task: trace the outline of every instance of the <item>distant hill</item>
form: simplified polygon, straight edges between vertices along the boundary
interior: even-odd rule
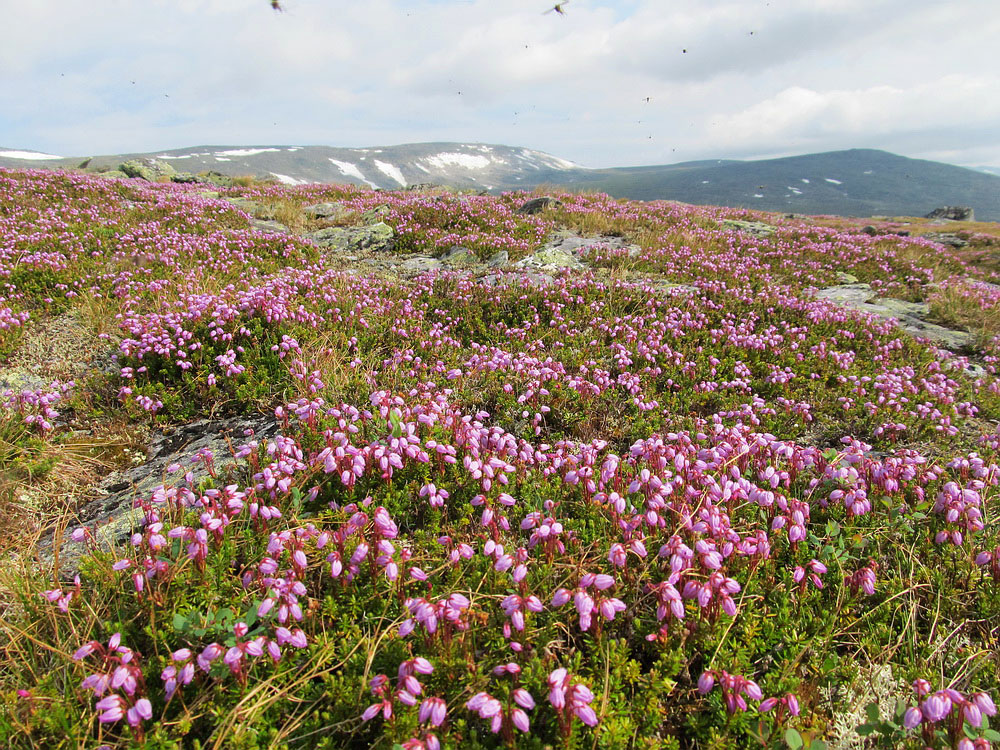
[[[583,169],[573,163],[545,153],[524,148],[487,144],[424,143],[358,149],[321,146],[204,146],[155,152],[96,156],[89,160],[88,169],[113,168],[127,159],[154,158],[164,160],[177,170],[195,173],[211,170],[230,175],[270,175],[286,184],[323,183],[352,183],[387,189],[422,183],[449,184],[457,187],[489,190],[541,184],[562,176],[564,172]],[[0,166],[77,167],[85,157],[64,158],[42,155],[32,158],[37,152],[5,150],[0,147]]]
[[[754,208],[771,211],[852,216],[897,215],[923,215],[942,205],[964,205],[973,207],[979,220],[1000,220],[1000,177],[943,163],[907,158],[879,150],[854,149],[759,161],[702,162],[631,169],[601,170],[604,174],[586,182],[588,187],[617,196],[644,200],[671,198],[690,203]]]
[[[364,184],[388,190],[419,183],[431,183],[496,192],[548,184],[604,192],[613,196],[644,200],[667,199],[690,203],[752,208],[770,211],[853,216],[894,215],[923,215],[942,205],[971,205],[978,219],[1000,221],[1000,174],[989,173],[993,168],[969,169],[932,161],[912,159],[880,150],[856,149],[756,161],[705,160],[666,165],[619,168],[589,169],[540,151],[501,145],[450,143],[427,143],[353,149],[318,146],[205,146],[148,153],[99,156],[90,159],[88,169],[112,168],[125,159],[151,157],[167,160],[176,170],[196,173],[210,169],[226,174],[270,175],[286,184],[329,182]],[[51,168],[77,167],[85,157],[66,158],[34,152],[0,148],[0,167],[29,166]]]

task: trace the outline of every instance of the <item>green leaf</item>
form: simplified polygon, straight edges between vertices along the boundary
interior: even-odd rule
[[[880,715],[879,704],[876,702],[872,702],[865,707],[866,714],[870,722],[877,723],[880,719]]]
[[[866,736],[873,733],[877,729],[876,725],[870,723],[866,723],[861,725],[855,730],[858,735],[862,736]]]
[[[402,437],[403,431],[402,433],[401,418],[399,413],[395,408],[390,411],[389,416],[392,432],[391,431],[392,437],[398,438]]]
[[[793,728],[787,728],[784,734],[785,744],[792,750],[798,750],[803,747],[803,740],[798,731]]]
[[[983,733],[983,737],[991,742],[995,742],[1000,741],[1000,732],[992,729],[986,729]]]
[[[186,617],[179,613],[175,613],[173,617],[172,624],[175,631],[182,632],[188,628],[188,622]]]
[[[827,750],[828,747],[824,740],[819,739],[815,739],[811,741],[809,747],[808,745],[809,750]]]

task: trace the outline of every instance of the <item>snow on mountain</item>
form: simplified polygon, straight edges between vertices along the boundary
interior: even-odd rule
[[[445,169],[451,166],[458,166],[467,169],[481,169],[490,165],[492,161],[489,157],[459,153],[444,152],[424,159],[426,163],[439,169]]]
[[[65,158],[60,156],[31,151],[11,150],[0,150],[0,157],[10,159],[33,160],[56,160]]]
[[[375,159],[373,161],[378,170],[395,181],[401,186],[405,187],[407,182],[399,168],[392,164]]]
[[[329,161],[335,165],[345,177],[353,177],[359,180],[363,180],[365,179],[362,173],[354,163],[348,162],[340,161],[331,157]]]

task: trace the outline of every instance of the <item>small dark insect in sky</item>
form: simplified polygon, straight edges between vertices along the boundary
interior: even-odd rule
[[[558,3],[548,10],[543,13],[543,15],[548,13],[555,12],[560,15],[565,15],[565,12],[563,8],[570,0],[564,0],[564,2]]]
[[[271,0],[271,8],[277,12],[282,12],[283,10],[280,4],[280,0]]]

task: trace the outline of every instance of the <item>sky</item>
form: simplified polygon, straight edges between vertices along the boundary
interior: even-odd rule
[[[568,0],[561,14],[545,11],[555,0],[281,0],[285,12],[274,12],[266,0],[0,0],[0,148],[35,150],[65,156],[155,151],[199,145],[320,145],[360,147],[436,141],[492,143],[535,148],[589,167],[661,164],[707,158],[765,158],[850,148],[874,148],[967,166],[1000,165],[1000,2],[989,0]]]

